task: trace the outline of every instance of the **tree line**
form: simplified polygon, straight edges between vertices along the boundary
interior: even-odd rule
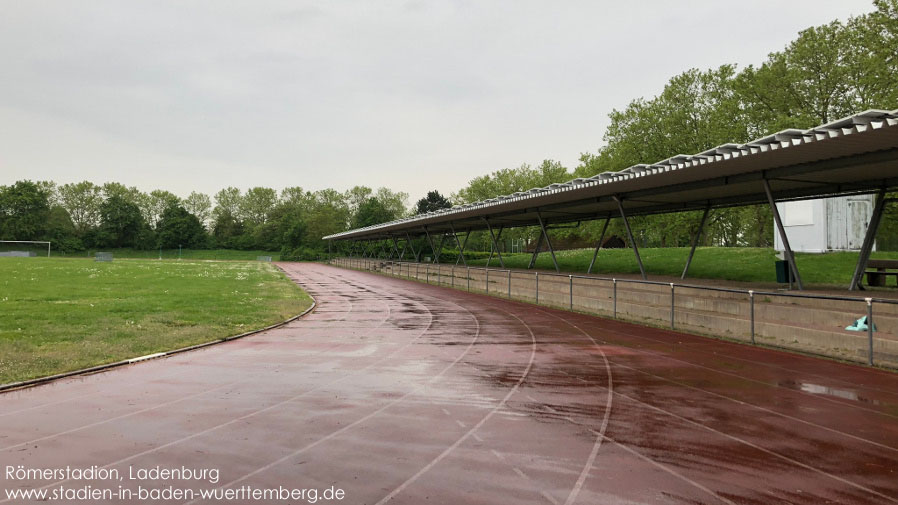
[[[351,228],[365,226],[406,216],[408,194],[383,188],[375,190],[360,185],[342,193],[332,189],[307,191],[300,187],[288,187],[279,192],[272,188],[256,187],[243,191],[233,187],[226,188],[211,196],[195,191],[183,199],[165,189],[146,192],[114,182],[99,185],[88,181],[58,185],[53,182],[20,180],[9,186],[0,186],[0,240],[50,240],[58,251],[73,252],[103,248],[168,249],[181,247],[198,249],[219,248],[250,250],[280,251],[284,258],[313,259],[328,247],[320,237]]]

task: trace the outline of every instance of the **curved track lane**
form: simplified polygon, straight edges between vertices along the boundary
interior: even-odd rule
[[[31,468],[96,467],[116,469],[167,467],[219,468],[222,480],[214,484],[174,483],[185,488],[343,488],[347,497],[339,503],[400,504],[528,503],[539,504],[653,503],[889,503],[898,499],[898,376],[889,373],[641,327],[377,275],[312,264],[282,264],[283,271],[315,296],[318,308],[304,318],[262,334],[171,357],[0,395],[0,463]],[[41,489],[109,483],[59,480],[0,480],[0,504],[9,488]],[[173,482],[140,482],[155,490]],[[181,499],[165,503],[199,503],[203,500]],[[139,482],[114,483],[133,490]]]

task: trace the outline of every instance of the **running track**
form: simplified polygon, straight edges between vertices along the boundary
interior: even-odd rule
[[[220,468],[222,486],[343,488],[350,504],[575,504],[659,503],[744,504],[795,503],[898,503],[898,375],[891,373],[584,316],[387,277],[314,264],[284,264],[280,267],[318,299],[316,311],[279,329],[189,353],[0,395],[0,464],[40,468],[97,466],[117,469],[164,467]],[[86,482],[10,481],[0,474],[0,504],[9,488],[78,487]],[[143,482],[144,487],[172,484]]]

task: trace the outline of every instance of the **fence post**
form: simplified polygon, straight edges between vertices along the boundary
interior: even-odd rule
[[[613,318],[617,319],[617,282],[616,278],[612,278],[613,284]]]
[[[490,292],[488,291],[489,285],[489,271],[487,268],[485,271],[485,277],[486,281],[485,286],[485,291],[487,295]]]
[[[868,365],[872,366],[874,364],[873,351],[873,303],[872,298],[865,298],[867,306],[867,315],[868,337]]]
[[[671,330],[675,329],[675,284],[670,282],[671,292],[671,303],[670,318]]]
[[[508,273],[508,298],[511,299],[511,270],[509,270]]]
[[[466,267],[466,275],[467,287],[467,291],[470,292],[470,267]]]
[[[573,276],[569,274],[569,307],[572,312],[573,309]]]
[[[539,276],[538,272],[535,272],[535,303],[539,305]]]
[[[753,345],[756,344],[755,335],[755,326],[754,293],[753,289],[748,291],[750,302],[750,322],[751,342]]]
[[[429,283],[429,264],[427,264],[425,268],[425,277],[426,283],[430,284]]]
[[[441,283],[441,265],[438,264],[438,269],[437,278],[438,276],[437,282],[438,280],[437,285],[440,285]]]
[[[454,265],[453,265],[450,270],[451,280],[451,287],[455,288],[454,287],[454,277],[455,279],[454,270]]]

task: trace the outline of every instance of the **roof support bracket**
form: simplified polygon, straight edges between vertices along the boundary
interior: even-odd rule
[[[543,235],[541,232],[538,236],[534,251],[530,261],[528,265],[528,269],[534,268],[536,260],[540,252],[542,245],[543,239]]]
[[[596,245],[595,249],[594,254],[587,270],[587,274],[590,274],[596,261],[598,253],[601,247],[608,227],[610,222],[610,216],[608,216],[605,221],[599,238]]]
[[[768,181],[765,177],[763,181],[765,192],[781,239],[783,243],[789,268],[794,276],[799,290],[803,290],[803,284],[795,261],[793,252],[791,248],[775,201]]]
[[[557,273],[561,271],[557,262],[556,256],[546,229],[545,223],[542,218],[540,213],[536,212],[538,220],[541,230],[543,236],[546,243],[547,248],[551,254],[554,265]]]
[[[404,256],[407,244],[403,244],[403,246],[401,250],[399,250],[398,244],[398,240],[394,235],[393,239],[394,245],[398,252],[399,252],[398,257],[398,261],[402,261]]]
[[[885,205],[888,201],[885,197],[887,191],[883,187],[878,194],[871,218],[867,228],[858,260],[849,288],[850,292],[858,289],[863,290],[862,279],[875,240],[875,236],[883,214]]]
[[[618,207],[628,235],[628,237],[635,255],[643,280],[647,279],[646,273],[638,250],[638,246],[633,236],[626,214],[622,205],[622,201],[619,197],[615,196],[614,199],[617,203]]]
[[[406,234],[406,241],[412,254],[414,255],[415,261],[415,262],[419,262],[420,261],[419,256],[420,258],[420,251],[415,251],[413,243],[409,233],[407,231]]]
[[[441,234],[440,244],[438,250],[435,255],[435,263],[439,263],[439,258],[442,253],[447,235],[444,233]]]
[[[462,244],[458,237],[456,230],[455,231],[454,226],[451,221],[449,224],[452,234],[455,239],[456,243],[459,248],[459,255],[455,263],[457,266],[460,260],[467,267],[466,259],[464,257],[464,248],[470,235],[470,229],[467,233],[465,239],[464,244]]]
[[[700,238],[710,210],[710,202],[705,208],[697,230],[695,234],[685,267],[681,275],[681,279],[685,279],[687,275],[697,246],[700,240]]]
[[[436,251],[432,238],[429,233],[426,226],[424,226],[424,231],[428,242],[431,248],[434,257],[431,262],[439,262],[435,260],[437,256]]]
[[[488,218],[484,217],[483,219],[487,226],[492,242],[492,246],[488,260],[486,265],[488,268],[494,251],[496,252],[500,263],[500,267],[504,269],[504,262],[499,249],[498,244],[498,239],[501,235],[505,225],[500,225],[498,235],[494,234],[493,230],[489,222]]]

